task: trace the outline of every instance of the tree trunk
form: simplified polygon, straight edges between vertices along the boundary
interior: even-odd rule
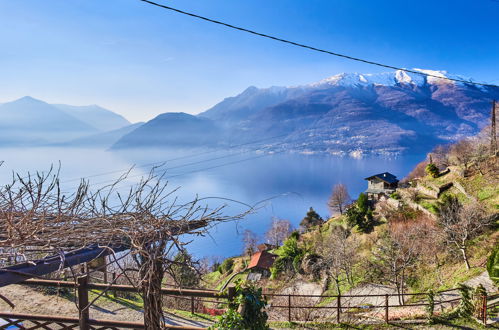
[[[162,304],[161,285],[163,277],[163,270],[162,263],[154,260],[147,260],[141,269],[141,279],[143,279],[141,286],[143,299],[144,311],[144,322],[146,330],[156,330],[162,328],[163,320]]]
[[[405,305],[404,292],[405,292],[404,288],[405,284],[405,274],[403,270],[402,273],[400,287],[401,285],[400,296],[401,305]]]
[[[470,270],[470,264],[468,259],[467,252],[465,247],[460,247],[460,249],[462,253],[464,262],[465,262],[466,268],[468,270]]]
[[[337,294],[340,295],[341,295],[340,285],[339,280],[336,276],[335,278],[335,282],[337,290]]]

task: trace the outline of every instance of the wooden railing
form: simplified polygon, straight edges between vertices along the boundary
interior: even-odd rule
[[[373,310],[378,310],[378,317],[387,323],[393,319],[391,314],[394,309],[408,307],[428,307],[427,293],[384,294],[370,295],[308,295],[263,293],[269,302],[266,311],[284,310],[279,321],[308,321],[299,318],[298,312],[305,310],[323,311],[323,317],[328,320],[335,319],[336,323],[341,323],[347,315],[356,317],[361,313]],[[16,326],[20,329],[24,329],[23,322],[30,321],[30,329],[97,329],[144,329],[144,323],[91,319],[89,311],[90,304],[88,294],[88,290],[95,290],[113,292],[120,291],[137,293],[137,288],[130,285],[115,285],[96,283],[89,283],[87,277],[79,277],[76,282],[47,280],[27,280],[22,283],[28,285],[67,288],[72,288],[77,290],[79,317],[68,317],[0,312],[0,319],[6,320],[7,324],[1,325],[0,329],[5,329],[9,326]],[[229,287],[228,293],[221,293],[215,290],[195,289],[161,288],[162,296],[184,299],[190,302],[191,313],[195,314],[195,302],[199,304],[210,303],[217,305],[226,304],[234,298],[234,289]],[[435,306],[448,307],[456,306],[461,299],[454,289],[436,292]],[[482,322],[487,323],[487,312],[497,308],[499,296],[498,294],[487,297],[483,297],[481,307],[477,311],[475,316]],[[198,327],[169,325],[166,329],[203,329]],[[358,299],[365,298],[375,299],[376,304],[359,304]],[[407,303],[399,304],[393,304],[393,297],[402,298]],[[358,302],[352,305],[351,301]],[[201,311],[206,312],[204,307]]]
[[[89,310],[90,305],[88,294],[89,290],[115,291],[132,292],[138,292],[136,287],[129,285],[114,285],[88,282],[88,277],[79,277],[76,282],[32,279],[27,280],[22,283],[27,285],[77,289],[78,305],[77,303],[79,317],[65,317],[49,315],[37,315],[22,313],[14,313],[0,312],[0,319],[6,320],[6,324],[0,325],[0,329],[6,329],[13,326],[19,329],[80,329],[84,330],[117,329],[145,329],[144,323],[138,322],[128,322],[109,320],[99,320],[91,318]],[[231,299],[233,294],[233,289],[230,289],[227,294],[221,294],[217,291],[213,290],[162,288],[161,293],[165,296],[172,296],[185,298],[191,300],[191,312],[194,313],[194,299],[210,298],[218,300],[221,299]],[[191,326],[183,326],[167,325],[166,329],[171,329],[198,330],[203,328]],[[24,322],[29,322],[31,326],[25,327]]]
[[[276,321],[309,321],[306,319],[301,319],[296,314],[301,311],[307,310],[322,311],[320,318],[328,320],[335,319],[338,324],[344,321],[343,317],[350,314],[351,317],[359,320],[362,313],[378,310],[377,317],[387,323],[393,320],[392,315],[393,311],[400,308],[420,307],[422,312],[426,313],[424,308],[430,305],[427,300],[428,293],[422,293],[386,294],[346,295],[310,295],[288,294],[276,294],[266,293],[265,296],[269,302],[267,310],[278,309],[285,311],[279,314],[280,318],[274,319]],[[455,288],[447,290],[436,292],[434,305],[435,311],[454,307],[458,305],[461,299]],[[483,302],[481,306],[474,317],[485,324],[487,320],[487,311],[497,307],[497,302],[493,303],[486,303],[492,299],[485,296],[477,299],[478,303]],[[377,298],[377,304],[364,303],[366,304],[350,303],[353,300],[363,298]],[[393,304],[393,298],[403,299],[404,303]],[[319,317],[312,317],[317,322]],[[329,300],[329,304],[324,302]]]

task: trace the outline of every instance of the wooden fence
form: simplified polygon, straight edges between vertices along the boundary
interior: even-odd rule
[[[116,291],[131,292],[138,293],[137,288],[130,285],[113,285],[97,283],[88,283],[88,277],[84,276],[77,279],[77,283],[66,281],[44,280],[27,280],[22,284],[37,286],[41,286],[63,288],[77,288],[78,310],[79,317],[65,317],[49,315],[37,315],[21,313],[12,313],[0,312],[0,318],[8,322],[0,327],[0,329],[6,329],[10,327],[16,327],[12,329],[74,329],[91,330],[110,329],[114,330],[121,329],[145,329],[144,324],[140,322],[129,322],[109,320],[97,320],[90,317],[89,307],[90,309],[88,290]],[[195,299],[200,300],[204,298],[231,300],[233,293],[233,289],[228,290],[228,294],[221,294],[213,290],[184,289],[162,288],[161,293],[165,296],[172,296],[185,298],[191,300],[191,312],[195,313],[194,306]],[[167,325],[165,329],[171,329],[198,330],[203,328],[191,326],[181,326]],[[28,327],[22,325],[27,321],[32,324]]]
[[[423,308],[428,306],[427,293],[410,293],[402,294],[402,299],[409,302],[402,304],[395,304],[392,300],[398,299],[400,295],[396,294],[360,295],[308,295],[263,293],[269,303],[266,309],[269,313],[279,315],[278,321],[326,321],[339,323],[349,321],[348,316],[353,317],[357,320],[361,319],[364,313],[377,310],[378,321],[389,322],[393,320],[392,315],[393,311],[398,308],[418,307]],[[113,285],[97,283],[89,283],[87,277],[79,277],[76,282],[45,280],[28,280],[23,283],[29,285],[68,288],[72,288],[77,290],[79,317],[68,317],[0,312],[0,318],[7,321],[0,329],[5,329],[12,325],[20,329],[28,329],[22,324],[27,321],[31,323],[29,329],[105,329],[144,329],[144,323],[91,319],[89,311],[90,306],[88,294],[89,290],[137,292],[137,288],[129,285]],[[214,290],[162,288],[161,292],[163,296],[184,299],[189,302],[191,313],[199,312],[209,314],[213,311],[224,311],[217,306],[227,304],[234,296],[234,289],[229,287],[227,295]],[[489,310],[497,313],[499,294],[486,297],[482,297],[475,313],[476,318],[486,324]],[[435,308],[445,306],[449,307],[456,306],[461,299],[455,290],[436,291]],[[168,325],[166,329],[203,329],[198,327]],[[314,318],[308,319],[299,313],[304,310],[316,312]],[[376,304],[359,303],[360,299],[376,300]],[[203,303],[212,304],[212,308],[206,308]],[[279,310],[283,312],[274,313]]]
[[[366,313],[377,311],[376,319],[387,323],[397,320],[397,316],[392,315],[393,311],[401,309],[419,308],[422,313],[419,317],[422,321],[426,321],[426,309],[429,305],[427,299],[428,293],[404,293],[406,294],[334,295],[308,295],[286,294],[264,294],[270,302],[267,308],[267,312],[277,308],[283,311],[273,320],[290,322],[299,321],[303,322],[310,321],[326,321],[340,323],[354,320],[359,323],[363,323],[362,319],[367,320]],[[474,317],[483,324],[487,324],[488,310],[497,313],[499,302],[499,294],[479,297],[474,301],[477,303]],[[435,312],[456,307],[462,299],[454,288],[435,293],[434,308]],[[303,310],[318,311],[323,311],[314,315],[309,319],[303,317]],[[363,304],[357,301],[365,298],[374,299],[380,302],[376,304],[367,303]],[[392,302],[400,297],[406,302],[402,304]],[[323,305],[324,301],[330,301]],[[419,318],[413,318],[415,322]]]

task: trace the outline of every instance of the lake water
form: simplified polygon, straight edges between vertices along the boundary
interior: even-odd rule
[[[250,229],[263,237],[273,217],[289,219],[296,228],[307,211],[311,206],[323,217],[329,216],[326,203],[334,184],[345,183],[353,199],[368,186],[364,178],[377,173],[388,171],[402,179],[425,155],[400,156],[392,158],[378,158],[370,157],[359,159],[320,155],[280,154],[268,155],[254,152],[228,151],[191,151],[140,150],[115,152],[92,149],[44,148],[33,149],[21,148],[19,149],[0,149],[0,160],[6,161],[0,168],[0,183],[4,184],[11,180],[13,170],[25,175],[28,171],[45,171],[53,164],[61,164],[61,178],[63,189],[69,191],[77,184],[80,178],[88,178],[93,187],[100,187],[113,181],[134,165],[137,166],[129,173],[129,179],[119,185],[119,189],[125,189],[148,173],[152,167],[151,163],[163,164],[156,172],[165,174],[171,189],[180,187],[177,193],[180,199],[186,201],[191,200],[197,195],[201,197],[220,197],[232,199],[252,205],[261,201],[258,211],[237,222],[222,224],[212,229],[208,237],[197,237],[189,246],[189,251],[198,257],[218,255],[225,257],[240,254],[242,249],[241,234],[246,229]],[[209,199],[210,207],[228,203],[227,213],[234,214],[241,211],[242,207],[238,204],[215,199]]]

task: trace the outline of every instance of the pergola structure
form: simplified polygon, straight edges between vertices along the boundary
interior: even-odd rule
[[[144,321],[147,329],[159,329],[163,321],[161,301],[161,285],[164,275],[175,262],[172,258],[172,253],[183,250],[186,243],[182,239],[189,235],[204,235],[209,228],[218,223],[242,218],[244,214],[233,216],[223,216],[221,212],[224,206],[213,209],[201,204],[198,198],[186,203],[179,203],[172,191],[166,192],[167,184],[152,174],[135,185],[124,194],[116,193],[115,185],[91,193],[88,184],[83,181],[73,194],[64,194],[59,187],[58,176],[49,173],[23,179],[17,175],[9,185],[0,187],[0,268],[0,286],[21,282],[30,277],[38,277],[106,255],[116,256],[116,252],[125,251],[135,262],[139,282],[134,284],[140,289],[144,304]],[[114,198],[109,198],[114,193]]]

